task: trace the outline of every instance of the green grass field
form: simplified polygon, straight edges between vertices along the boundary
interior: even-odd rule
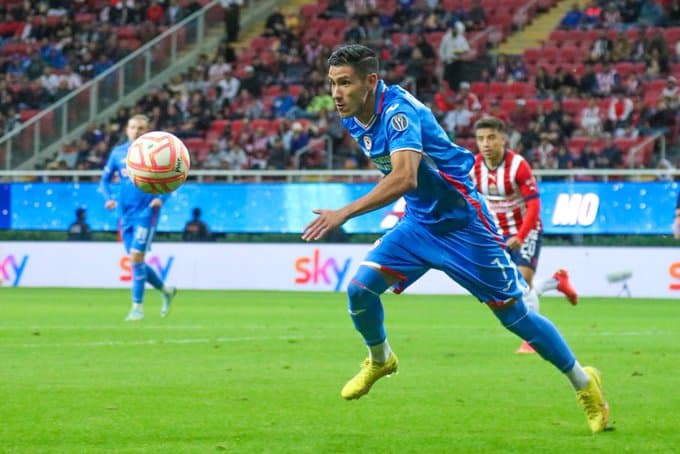
[[[358,401],[346,402],[338,394],[343,385],[356,371],[366,352],[347,315],[344,294],[265,292],[181,291],[170,318],[159,317],[160,298],[156,292],[147,292],[146,320],[134,323],[122,321],[128,309],[128,290],[17,289],[0,287],[0,452],[37,453],[120,452],[352,453],[543,452],[680,452],[680,301],[662,300],[583,298],[579,307],[571,307],[560,298],[542,298],[542,311],[560,327],[582,363],[600,367],[616,430],[592,436],[568,382],[552,366],[535,356],[513,354],[520,342],[502,328],[488,310],[468,297],[391,295],[384,298],[391,344],[400,357],[400,374],[378,382],[370,393]]]

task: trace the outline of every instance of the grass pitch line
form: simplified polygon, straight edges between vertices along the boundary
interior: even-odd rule
[[[130,340],[132,341],[99,341],[85,342],[63,343],[50,343],[52,342],[40,343],[4,344],[7,346],[28,348],[49,347],[95,347],[128,346],[160,345],[169,344],[197,344],[220,343],[229,343],[259,341],[289,341],[312,340],[324,339],[324,337],[318,336],[314,337],[310,336],[248,336],[246,337],[228,337],[206,338],[166,339]]]

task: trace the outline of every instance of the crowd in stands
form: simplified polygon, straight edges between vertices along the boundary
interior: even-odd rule
[[[659,133],[666,135],[669,148],[677,143],[679,93],[676,80],[677,44],[680,34],[671,35],[677,20],[678,0],[662,6],[650,0],[625,0],[621,2],[591,2],[581,11],[577,6],[562,19],[561,27],[572,33],[589,33],[588,50],[568,62],[545,60],[545,52],[533,61],[529,52],[522,56],[498,56],[472,81],[458,79],[456,63],[476,54],[466,39],[473,30],[484,27],[491,0],[427,1],[329,0],[300,15],[285,15],[277,8],[268,17],[264,33],[238,52],[227,37],[212,56],[203,55],[192,69],[146,95],[142,100],[106,125],[92,127],[85,138],[65,148],[50,166],[57,168],[100,168],[112,143],[119,139],[127,115],[138,112],[150,114],[153,128],[169,130],[185,140],[193,153],[195,168],[230,169],[283,169],[328,167],[325,145],[333,144],[332,168],[365,168],[370,165],[341,127],[326,82],[326,60],[336,43],[359,42],[375,47],[381,57],[385,82],[405,85],[427,103],[455,142],[474,150],[473,123],[484,114],[496,115],[507,122],[510,147],[522,153],[535,168],[621,168],[656,165],[653,142],[644,138]],[[634,40],[615,39],[637,35]],[[620,72],[622,62],[631,66]],[[323,26],[333,33],[321,32]]]
[[[6,133],[44,108],[109,68],[116,62],[147,41],[158,35],[160,31],[174,24],[202,6],[196,1],[164,0],[56,0],[24,1],[6,0],[0,2],[0,107],[0,133]]]

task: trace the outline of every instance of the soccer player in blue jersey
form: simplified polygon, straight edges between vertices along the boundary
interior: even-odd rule
[[[127,151],[131,143],[148,130],[149,119],[144,115],[134,115],[128,121],[126,128],[127,141],[114,147],[111,152],[102,175],[100,188],[106,200],[105,207],[110,210],[118,207],[121,217],[121,231],[125,249],[129,255],[132,271],[132,307],[126,319],[128,321],[135,321],[144,319],[143,304],[145,285],[148,281],[153,287],[161,291],[162,299],[161,316],[168,316],[173,297],[177,291],[175,287],[167,286],[156,272],[145,263],[145,254],[150,248],[159,214],[165,197],[146,193],[136,187],[127,175],[126,164]],[[112,197],[111,183],[115,174],[121,182],[117,200]]]
[[[528,287],[504,247],[493,220],[469,176],[474,160],[471,152],[452,143],[429,109],[399,86],[388,86],[380,79],[376,54],[366,46],[352,44],[337,48],[329,58],[328,77],[336,107],[344,125],[385,177],[366,195],[339,209],[314,209],[318,216],[305,227],[301,238],[307,241],[318,240],[351,218],[384,206],[403,196],[406,201],[406,212],[400,222],[380,239],[366,257],[348,286],[349,311],[355,327],[363,337],[369,353],[358,374],[348,381],[340,393],[344,399],[356,399],[366,394],[377,380],[398,371],[398,359],[388,344],[380,295],[391,287],[398,294],[432,268],[441,270],[489,307],[503,326],[531,344],[539,354],[565,374],[576,391],[578,401],[585,413],[592,432],[599,432],[607,427],[609,410],[602,391],[599,371],[594,368],[581,366],[555,326],[541,314],[528,310],[521,297]]]

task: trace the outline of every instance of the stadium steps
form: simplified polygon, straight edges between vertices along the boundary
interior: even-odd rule
[[[497,49],[497,54],[521,55],[525,49],[540,47],[547,39],[551,31],[555,30],[564,16],[571,8],[574,3],[578,3],[582,9],[587,2],[586,0],[562,0],[551,9],[545,13],[535,18],[531,24],[520,31],[513,34],[502,44]]]
[[[252,40],[262,34],[265,28],[264,26],[268,15],[270,11],[268,10],[266,15],[259,20],[254,22],[248,27],[241,30],[240,36],[238,42],[232,43],[235,49],[240,51],[249,47]],[[275,2],[284,16],[292,15],[299,16],[300,7],[306,4],[316,4],[316,2],[311,2],[307,0],[291,0],[287,1],[281,1]]]

